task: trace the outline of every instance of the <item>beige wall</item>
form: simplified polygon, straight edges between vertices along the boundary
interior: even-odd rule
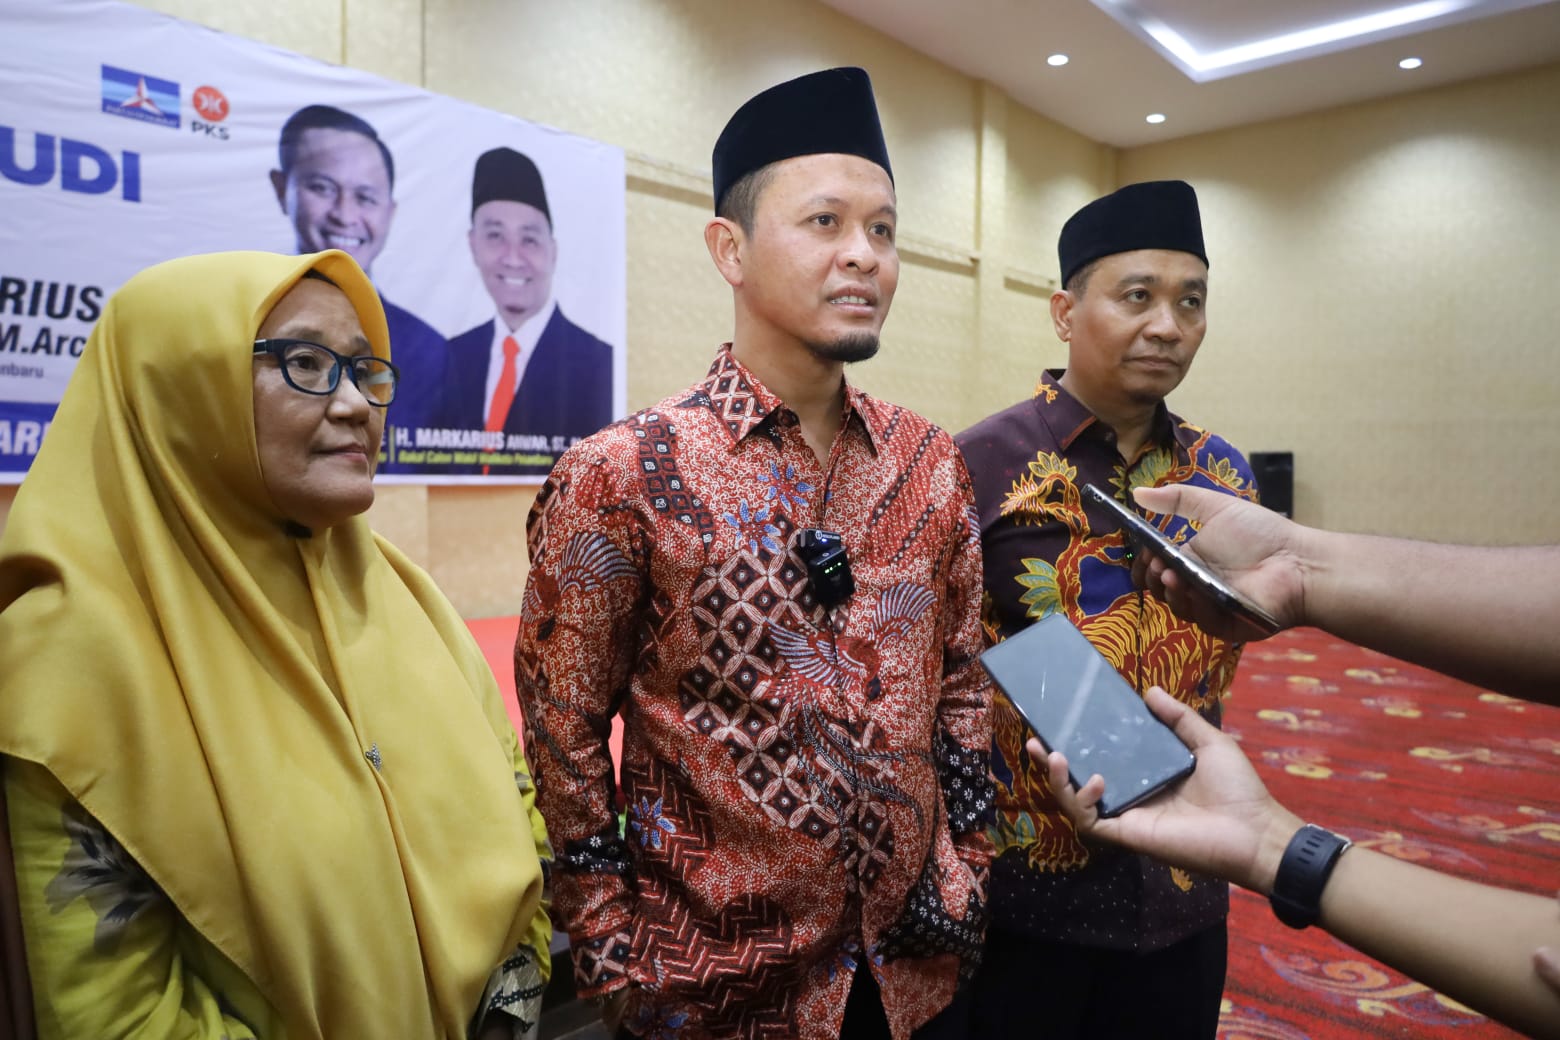
[[[1182,413],[1224,433],[1245,450],[1294,450],[1298,516],[1328,526],[1473,542],[1560,541],[1560,482],[1552,474],[1560,454],[1560,290],[1560,65],[1134,150],[1119,160],[1122,181],[1183,176],[1199,186],[1211,263],[1210,331],[1192,376],[1172,401]]]
[[[1105,189],[1143,177],[1188,176],[1201,188],[1214,265],[1213,335],[1175,406],[1249,449],[1295,449],[1302,518],[1347,527],[1393,529],[1469,540],[1554,538],[1553,511],[1500,510],[1495,532],[1433,480],[1470,470],[1532,504],[1543,482],[1540,452],[1560,436],[1543,403],[1555,399],[1556,365],[1534,333],[1556,315],[1554,295],[1535,290],[1543,273],[1556,271],[1560,68],[1118,154],[1009,101],[1000,91],[914,52],[812,0],[772,0],[735,19],[720,0],[342,0],[142,0],[147,7],[609,142],[628,153],[628,406],[638,409],[696,379],[731,326],[730,296],[703,252],[711,144],[732,109],[753,92],[789,76],[837,63],[863,64],[873,74],[894,161],[905,266],[882,354],[851,378],[956,430],[1026,394],[1040,369],[1066,360],[1048,321],[1057,232],[1066,215]],[[516,612],[524,583],[527,489],[384,487],[370,519],[426,566],[468,617]],[[1475,418],[1433,442],[1427,406],[1466,402]],[[1476,334],[1481,361],[1498,350],[1503,365],[1450,368]],[[1478,301],[1492,291],[1504,305],[1497,311]]]

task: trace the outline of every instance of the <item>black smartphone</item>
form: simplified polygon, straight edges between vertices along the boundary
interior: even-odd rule
[[[1105,790],[1096,808],[1102,817],[1116,816],[1194,771],[1195,757],[1173,732],[1153,715],[1141,697],[1064,615],[1051,614],[982,653],[982,664],[1048,750],[1065,753],[1073,786],[1079,786],[1097,772],[1105,778]]]
[[[1085,484],[1082,491],[1085,498],[1110,510],[1122,525],[1130,539],[1139,547],[1161,557],[1178,575],[1199,588],[1225,609],[1238,615],[1268,634],[1276,633],[1282,626],[1271,614],[1217,576],[1203,563],[1186,553],[1182,546],[1172,541],[1144,518],[1095,485]]]

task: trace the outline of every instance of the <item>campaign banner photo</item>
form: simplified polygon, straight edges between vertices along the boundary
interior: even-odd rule
[[[400,383],[389,413],[378,473],[386,483],[539,483],[565,449],[624,413],[626,394],[625,158],[619,148],[111,0],[0,0],[0,284],[0,484],[21,482],[107,298],[134,273],[157,262],[186,255],[244,248],[299,254],[333,248],[349,252],[372,278],[384,306]]]

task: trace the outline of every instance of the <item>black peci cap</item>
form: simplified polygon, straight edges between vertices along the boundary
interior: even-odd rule
[[[539,169],[529,157],[508,147],[499,147],[483,153],[477,160],[473,176],[472,199],[472,215],[485,202],[497,200],[515,201],[533,206],[551,221],[545,190]]]
[[[1066,222],[1059,237],[1058,250],[1063,287],[1079,269],[1102,257],[1142,249],[1163,249],[1191,253],[1207,263],[1197,196],[1192,186],[1182,180],[1133,183],[1085,205]]]
[[[835,153],[859,156],[879,165],[893,178],[870,79],[863,68],[841,67],[804,75],[765,90],[742,105],[726,124],[716,143],[712,156],[715,210],[718,214],[726,193],[740,178],[773,162],[804,155]]]

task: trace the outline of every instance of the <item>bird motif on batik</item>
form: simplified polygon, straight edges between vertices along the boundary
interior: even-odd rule
[[[878,645],[903,637],[935,602],[935,594],[924,586],[903,581],[890,587],[878,600],[867,632],[860,636],[838,635],[827,629],[796,630],[777,625],[771,627],[770,636],[793,672],[818,685],[837,691],[859,689],[867,700],[876,700],[881,694]]]
[[[937,600],[927,587],[905,581],[892,586],[880,596],[864,635],[836,635],[832,630],[796,629],[771,624],[768,634],[786,665],[776,676],[770,691],[780,705],[777,728],[795,736],[799,753],[787,764],[805,778],[808,797],[815,810],[836,827],[841,820],[860,818],[854,830],[870,833],[871,848],[845,851],[846,855],[863,859],[857,869],[866,883],[876,876],[893,847],[892,827],[876,803],[887,802],[908,806],[922,823],[922,809],[894,781],[904,754],[883,750],[886,741],[875,722],[841,717],[841,710],[878,699],[882,695],[879,646],[904,637]]]
[[[631,560],[605,535],[598,532],[579,532],[566,543],[558,568],[540,566],[533,569],[527,583],[522,605],[522,623],[533,625],[538,641],[549,639],[559,627],[574,628],[556,619],[565,594],[588,593],[601,589],[613,580],[637,577],[637,572]]]

